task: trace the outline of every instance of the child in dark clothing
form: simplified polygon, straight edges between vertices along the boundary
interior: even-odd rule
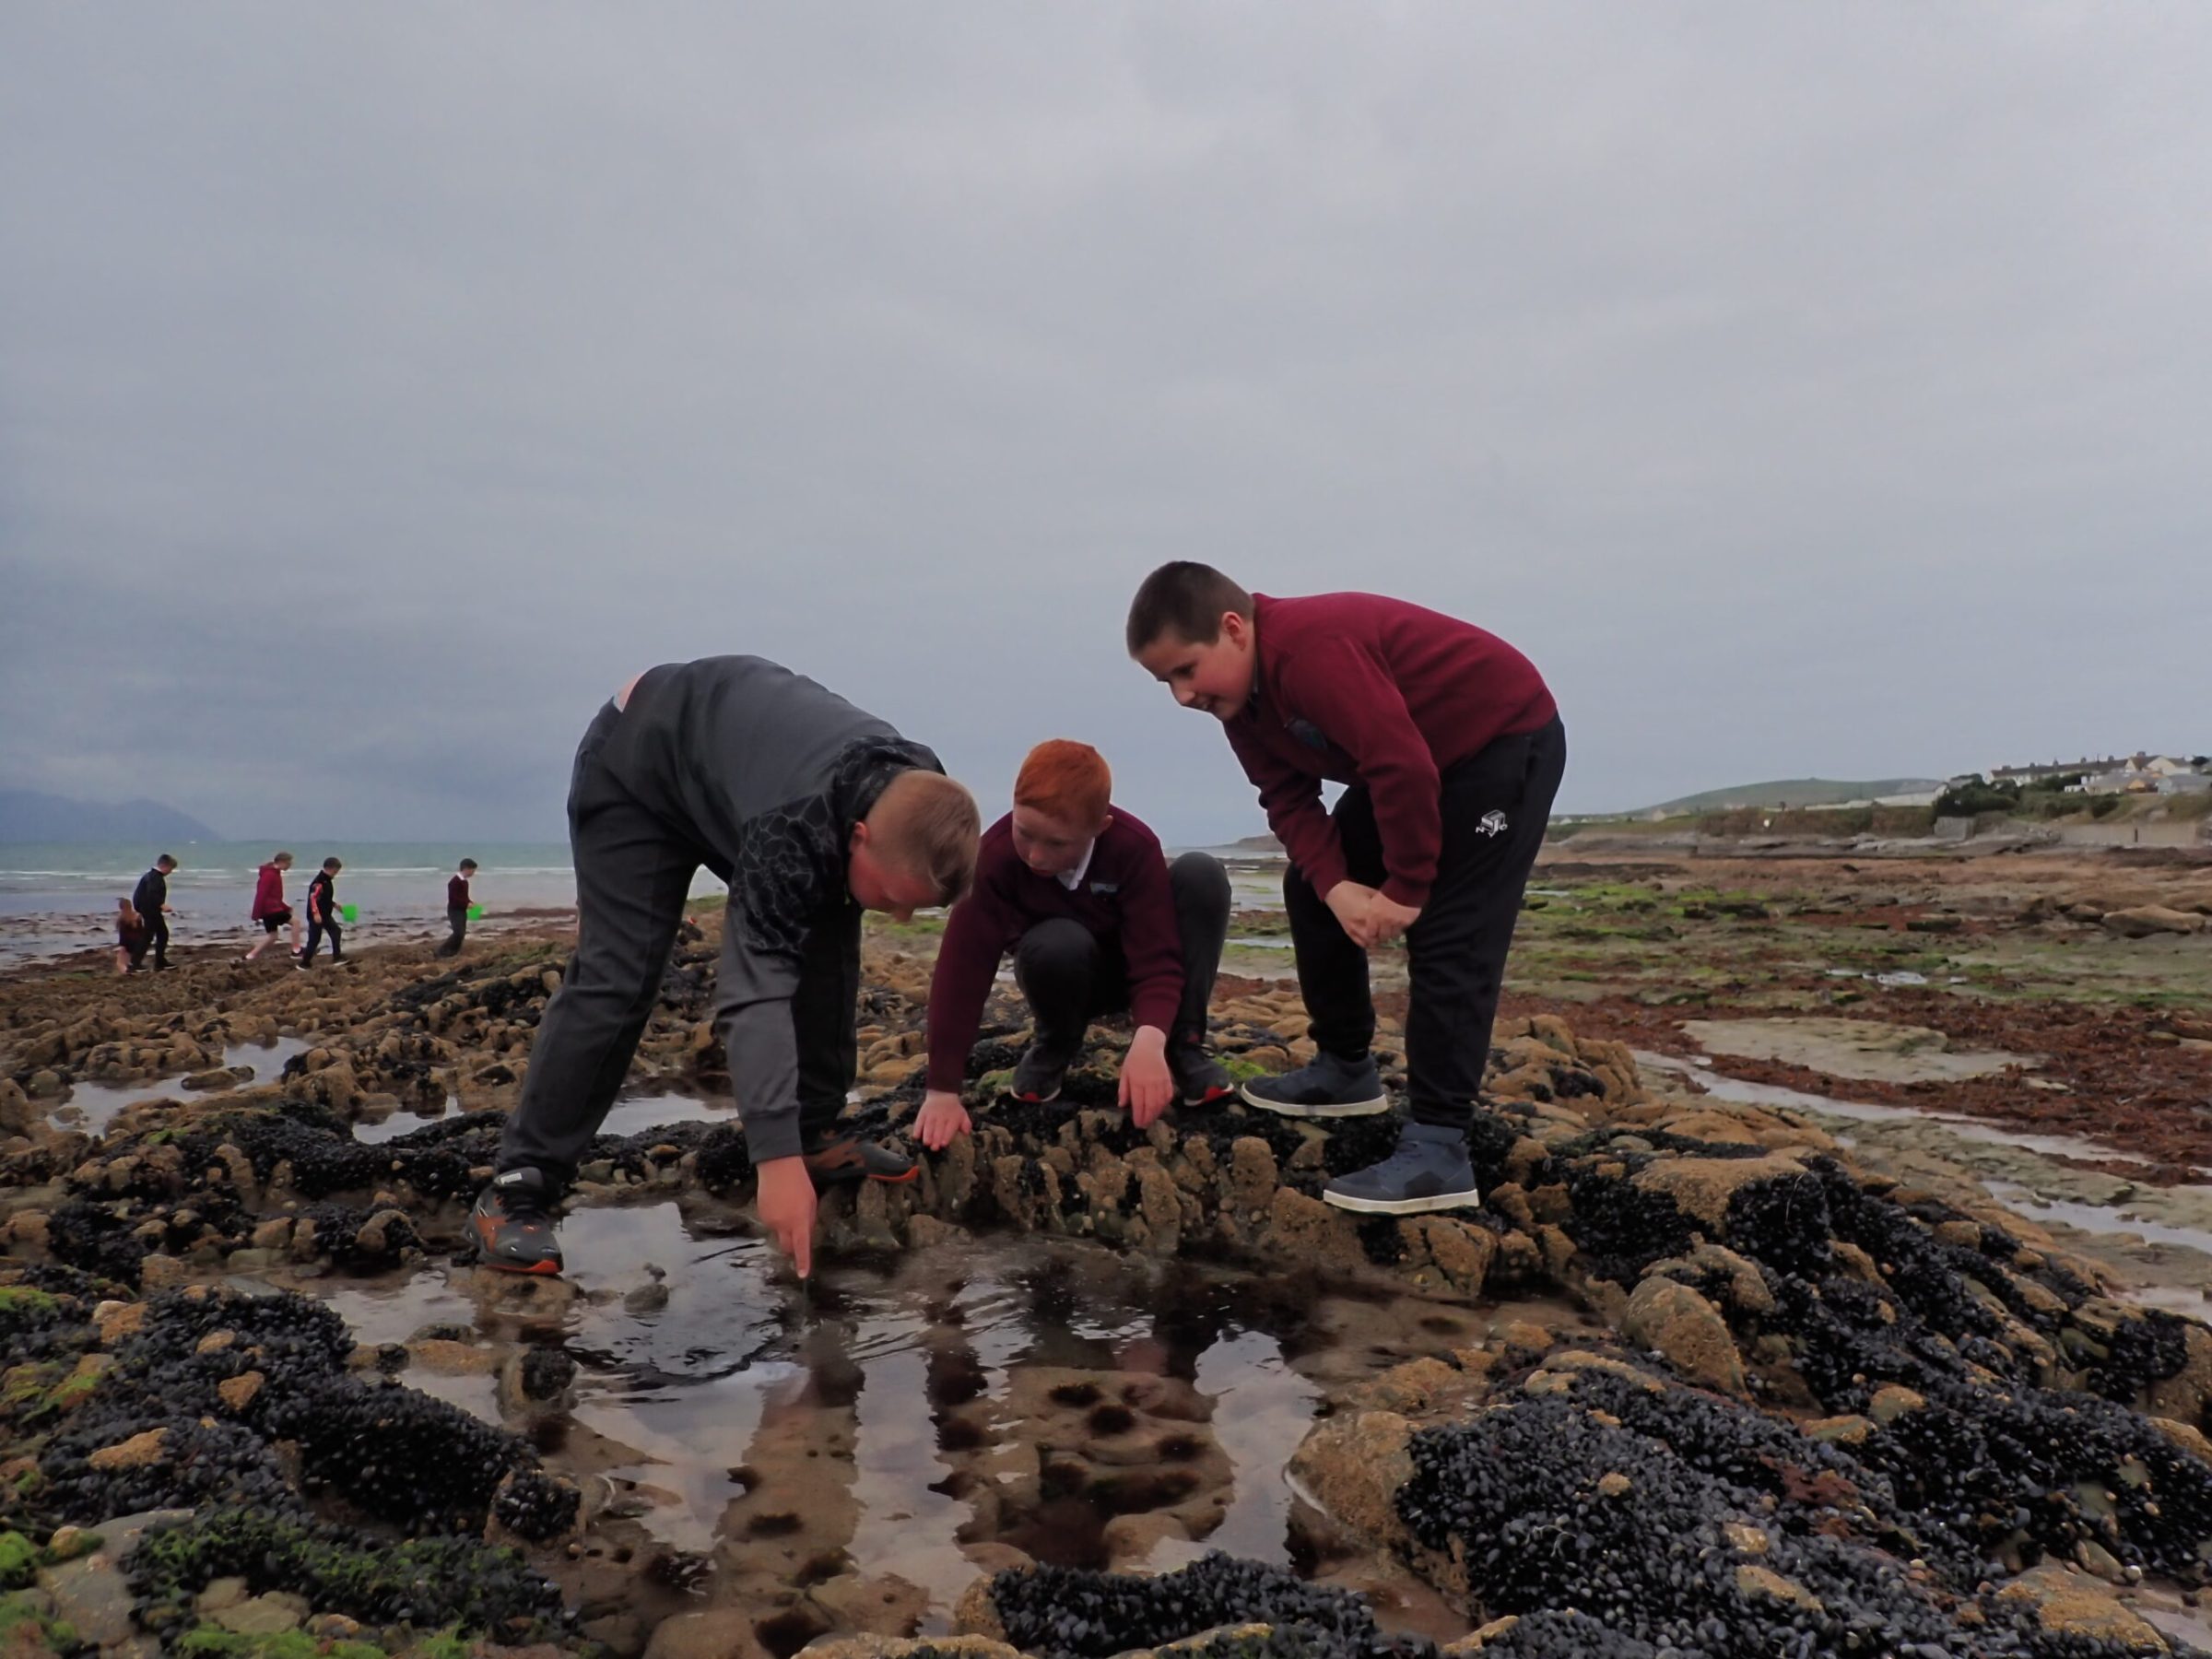
[[[1219,862],[1202,853],[1186,853],[1170,865],[1154,832],[1110,801],[1111,774],[1104,759],[1088,745],[1055,739],[1033,748],[1016,781],[1014,810],[983,833],[974,889],[953,910],[938,953],[928,1011],[929,1079],[915,1131],[928,1147],[939,1151],[971,1124],[960,1093],[968,1055],[1001,958],[1014,951],[1017,980],[1035,1016],[1035,1037],[1015,1070],[1011,1091],[1025,1101],[1053,1100],[1094,1016],[1128,1008],[1136,1030],[1120,1075],[1119,1098],[1138,1128],[1147,1127],[1175,1099],[1198,1106],[1231,1094],[1230,1078],[1201,1046],[1232,901],[1228,877]]]
[[[463,947],[471,903],[470,881],[478,866],[473,859],[465,858],[458,864],[456,875],[449,879],[446,908],[451,935],[433,952],[436,957],[443,958],[456,956]]]
[[[167,957],[170,935],[167,919],[168,878],[179,865],[173,856],[164,853],[140,878],[130,903],[147,929],[153,952],[155,969],[161,971],[170,966]]]
[[[134,908],[129,899],[119,899],[115,971],[119,976],[138,971],[152,937],[151,930],[145,920]]]
[[[1366,951],[1404,935],[1409,954],[1410,993],[1406,1029],[1410,1119],[1391,1159],[1328,1183],[1322,1196],[1338,1208],[1404,1215],[1479,1204],[1465,1140],[1479,1088],[1513,925],[1564,768],[1565,736],[1550,690],[1523,653],[1484,630],[1402,601],[1352,592],[1287,600],[1249,594],[1209,566],[1180,561],[1158,569],[1141,586],[1127,619],[1127,650],[1186,706],[1219,718],[1289,860],[1284,893],[1316,1058],[1298,1070],[1243,1086],[1250,1104],[1292,1117],[1323,1118],[1382,1112],[1389,1104],[1371,1052],[1374,1023]],[[1333,815],[1321,805],[1324,779],[1348,785]]]
[[[335,856],[324,859],[319,874],[311,880],[307,895],[308,924],[306,941],[297,963],[300,971],[308,971],[316,953],[323,935],[328,934],[331,948],[331,959],[334,964],[344,963],[339,910],[335,896],[335,878],[344,866]]]

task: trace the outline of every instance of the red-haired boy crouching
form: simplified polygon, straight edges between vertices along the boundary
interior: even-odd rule
[[[1093,1018],[1127,1009],[1136,1028],[1119,1078],[1119,1099],[1139,1128],[1150,1125],[1176,1100],[1197,1106],[1231,1095],[1232,1080],[1204,1048],[1207,1010],[1232,904],[1228,877],[1218,860],[1194,851],[1169,862],[1155,833],[1111,801],[1111,772],[1089,745],[1053,739],[1030,751],[1016,782],[1014,809],[983,832],[973,889],[952,910],[937,959],[929,1006],[927,1091],[915,1128],[925,1147],[938,1151],[971,1126],[959,1092],[984,1004],[1003,957],[1013,952],[1016,980],[1034,1016],[1034,1037],[1015,1070],[1011,1092],[1030,1102],[1055,1100]]]

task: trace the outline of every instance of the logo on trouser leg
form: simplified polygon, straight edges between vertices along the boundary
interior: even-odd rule
[[[1483,816],[1478,821],[1477,827],[1478,832],[1487,837],[1494,837],[1508,830],[1508,819],[1503,811],[1493,809]]]

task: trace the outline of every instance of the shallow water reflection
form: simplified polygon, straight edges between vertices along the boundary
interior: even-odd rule
[[[79,1129],[96,1136],[101,1135],[118,1114],[129,1106],[160,1099],[189,1098],[180,1087],[181,1073],[163,1079],[124,1086],[89,1081],[74,1083],[66,1100],[53,1107],[51,1120],[59,1127]],[[237,1044],[225,1048],[219,1065],[223,1067],[252,1066],[255,1084],[276,1081],[288,1059],[311,1047],[307,1041],[295,1037],[279,1037],[271,1044]]]
[[[550,1422],[524,1423],[553,1466],[607,1482],[618,1507],[668,1547],[710,1557],[739,1586],[855,1573],[914,1585],[924,1629],[946,1630],[954,1598],[977,1571],[964,1547],[1001,1539],[1048,1561],[1162,1568],[1218,1547],[1260,1561],[1291,1562],[1291,1493],[1282,1471],[1335,1381],[1384,1368],[1435,1309],[1410,1300],[1347,1300],[1177,1262],[1161,1265],[1022,1237],[827,1260],[803,1290],[768,1244],[667,1201],[582,1209],[562,1223],[572,1296],[462,1269],[428,1270],[384,1286],[312,1284],[366,1342],[401,1341],[433,1324],[466,1324],[489,1341],[558,1343],[580,1367],[572,1397]],[[489,1377],[431,1377],[412,1367],[404,1379],[484,1416],[498,1413]]]

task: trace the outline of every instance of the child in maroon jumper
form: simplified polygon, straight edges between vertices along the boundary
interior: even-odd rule
[[[300,948],[300,925],[284,895],[284,876],[293,864],[293,854],[288,851],[279,851],[259,868],[255,893],[250,914],[252,920],[263,925],[265,935],[239,959],[249,962],[256,959],[271,939],[280,931],[288,927],[291,937],[291,953],[296,959]]]
[[[1118,1095],[1138,1128],[1147,1127],[1177,1099],[1194,1106],[1230,1095],[1230,1079],[1204,1050],[1206,1011],[1226,935],[1232,896],[1222,865],[1205,853],[1184,853],[1170,865],[1155,833],[1110,801],[1111,775],[1105,760],[1088,745],[1053,739],[1030,751],[1016,782],[1014,809],[982,835],[974,888],[952,911],[938,954],[927,1018],[927,1091],[915,1125],[924,1145],[939,1151],[971,1125],[960,1094],[968,1057],[1000,959],[1014,951],[1017,980],[1034,1015],[1035,1036],[1014,1072],[1012,1093],[1030,1102],[1054,1100],[1093,1017],[1127,1007],[1136,1029],[1120,1073]]]
[[[456,956],[463,947],[471,902],[470,883],[478,866],[474,859],[465,858],[458,863],[456,874],[449,879],[446,906],[450,935],[434,951],[434,956],[441,958]]]
[[[1321,1118],[1380,1113],[1389,1106],[1371,1050],[1374,1023],[1366,951],[1404,935],[1411,971],[1406,1030],[1410,1118],[1390,1159],[1331,1182],[1322,1195],[1333,1206],[1370,1213],[1409,1214],[1479,1204],[1465,1142],[1483,1074],[1512,931],[1565,765],[1565,734],[1550,692],[1529,660],[1501,639],[1451,618],[1394,599],[1353,592],[1281,600],[1249,594],[1209,566],[1182,561],[1159,568],[1142,584],[1128,616],[1126,649],[1184,705],[1218,717],[1289,859],[1284,894],[1316,1057],[1298,1071],[1245,1084],[1246,1101],[1286,1116]],[[1324,779],[1348,784],[1333,815],[1321,805]]]

